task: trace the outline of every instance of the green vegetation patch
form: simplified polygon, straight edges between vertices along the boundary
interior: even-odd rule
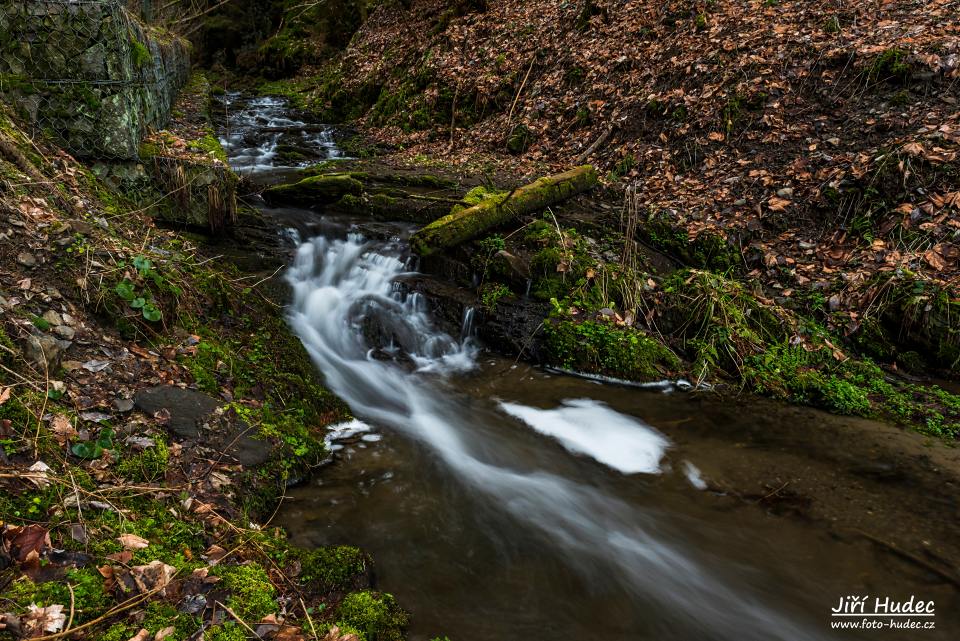
[[[568,370],[597,374],[637,381],[658,380],[678,370],[681,364],[676,355],[658,340],[637,329],[617,326],[611,322],[590,320],[579,322],[571,320],[553,320],[544,325],[549,361],[552,365]]]
[[[242,620],[255,622],[259,621],[264,617],[279,610],[276,600],[277,593],[266,572],[259,564],[252,562],[244,565],[226,566],[217,566],[214,573],[222,579],[220,585],[230,593],[227,603]]]
[[[372,591],[362,591],[348,594],[341,603],[336,615],[338,626],[354,629],[361,633],[365,641],[402,641],[404,637],[404,630],[408,622],[407,616],[399,606],[391,595]]]

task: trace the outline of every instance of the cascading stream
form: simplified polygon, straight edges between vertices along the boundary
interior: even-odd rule
[[[458,341],[434,328],[421,296],[404,293],[395,283],[406,271],[402,244],[389,244],[376,247],[354,234],[344,240],[319,237],[301,245],[287,277],[294,291],[289,320],[333,390],[363,419],[398,431],[432,451],[458,480],[495,508],[510,514],[519,527],[538,531],[570,565],[587,576],[602,577],[641,602],[655,603],[664,625],[688,631],[687,638],[750,641],[816,639],[824,637],[772,609],[745,588],[733,587],[672,541],[652,513],[603,493],[600,489],[533,466],[503,450],[444,383],[444,378],[473,369],[477,351],[468,335],[472,318],[464,318],[464,341]],[[640,422],[593,401],[580,400],[557,410],[540,410],[515,404],[500,404],[501,421],[519,420],[558,440],[572,452],[585,453],[623,472],[654,471],[667,440]],[[642,462],[636,469],[616,449],[635,448]],[[389,339],[384,349],[367,343],[372,327]],[[583,437],[583,427],[589,427],[596,439]],[[377,351],[404,358],[384,359]]]

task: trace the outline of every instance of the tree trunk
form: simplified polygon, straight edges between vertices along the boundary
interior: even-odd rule
[[[534,212],[559,203],[596,186],[598,182],[597,172],[591,165],[585,165],[560,174],[541,178],[531,184],[518,188],[506,196],[491,198],[472,207],[453,213],[431,223],[413,235],[410,242],[415,252],[423,256],[429,255],[440,249],[457,245],[478,236],[486,230],[503,224],[518,216]]]

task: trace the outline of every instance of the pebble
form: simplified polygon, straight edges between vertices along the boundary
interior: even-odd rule
[[[833,146],[839,146],[840,142],[841,142],[839,138],[835,137],[826,140],[826,142],[832,145]]]
[[[57,326],[65,324],[60,314],[53,310],[48,310],[43,314],[42,318],[47,322],[52,325]]]
[[[747,200],[742,198],[737,200],[732,203],[736,206],[742,206],[746,205],[747,201]]]
[[[16,261],[21,265],[28,267],[32,267],[36,266],[37,262],[37,258],[33,255],[26,252],[22,252],[18,254]]]
[[[131,399],[115,399],[114,404],[119,412],[124,413],[132,411],[134,407],[134,401]]]
[[[785,188],[779,189],[776,193],[777,196],[783,198],[788,198],[792,196],[794,192],[793,188],[787,187]]]
[[[72,327],[65,325],[59,325],[54,328],[54,332],[59,336],[64,339],[68,340],[72,340],[75,336],[76,332]]]

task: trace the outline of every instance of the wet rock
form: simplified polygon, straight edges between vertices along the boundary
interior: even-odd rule
[[[201,445],[215,450],[245,466],[254,467],[260,465],[271,458],[273,446],[268,442],[251,438],[256,431],[242,419],[217,413],[220,402],[212,397],[199,391],[169,386],[159,386],[139,391],[134,398],[135,407],[148,414],[170,413],[166,424],[170,432],[184,439],[197,441]]]
[[[502,354],[512,356],[521,354],[536,361],[541,359],[542,320],[549,314],[549,305],[527,297],[505,298],[498,302],[494,310],[484,312],[482,321],[478,327],[478,335],[485,345]]]
[[[502,264],[504,269],[500,270],[505,273],[509,281],[523,291],[531,277],[531,273],[529,265],[524,259],[504,250],[502,250],[496,253],[496,260]]]
[[[170,386],[159,386],[139,391],[135,396],[134,403],[138,409],[152,416],[164,410],[171,414],[167,422],[168,429],[181,438],[194,439],[200,436],[199,425],[221,405],[217,400],[202,392]]]

